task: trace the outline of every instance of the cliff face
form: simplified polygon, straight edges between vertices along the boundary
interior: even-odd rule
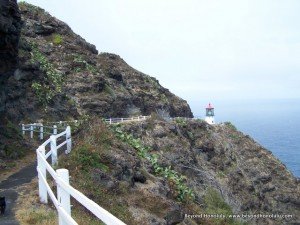
[[[203,199],[206,187],[212,187],[220,192],[223,197],[232,208],[235,213],[252,214],[258,213],[263,214],[293,214],[293,220],[256,219],[248,220],[257,224],[295,224],[300,222],[300,181],[293,176],[280,161],[275,158],[270,151],[265,149],[249,137],[236,130],[234,126],[229,123],[211,126],[203,121],[178,121],[174,124],[170,124],[162,121],[158,123],[124,126],[127,131],[140,138],[160,155],[162,164],[170,165],[183,174],[188,177],[189,184],[195,191],[199,199]]]
[[[0,133],[1,140],[0,157],[9,157],[8,150],[10,144],[9,137],[1,134],[11,133],[5,130],[9,124],[16,124],[36,121],[42,119],[46,121],[71,120],[94,115],[100,117],[124,117],[134,115],[146,115],[156,112],[177,116],[183,116],[192,117],[193,115],[187,103],[161,86],[157,80],[134,69],[128,65],[117,55],[105,53],[99,55],[94,45],[88,43],[78,35],[73,32],[68,25],[53,17],[40,8],[23,2],[19,4],[20,14],[16,1],[7,1],[1,0],[0,41],[0,54],[1,58],[0,67],[0,111],[1,117],[0,126],[5,128]],[[19,129],[15,126],[13,130]]]
[[[6,165],[1,159],[2,158],[14,158],[18,157],[22,155],[25,143],[21,143],[22,138],[18,134],[18,130],[16,130],[14,126],[5,119],[6,109],[6,105],[9,100],[7,93],[11,90],[8,84],[8,80],[12,77],[15,70],[18,66],[18,48],[20,32],[22,23],[18,7],[16,0],[0,0],[0,168],[1,171]]]
[[[1,77],[8,72],[9,72],[14,68],[16,68],[17,60],[18,46],[21,24],[21,20],[19,11],[18,6],[15,0],[1,0],[0,3],[0,56],[1,60],[0,65],[0,71]]]
[[[238,131],[229,123],[212,126],[201,120],[187,121],[180,119],[169,122],[152,117],[146,121],[139,123],[127,123],[111,129],[96,121],[89,126],[83,129],[76,146],[61,165],[72,171],[77,171],[73,175],[77,182],[77,188],[89,195],[94,200],[128,224],[179,224],[183,225],[198,224],[218,224],[227,225],[250,224],[265,225],[300,224],[300,182],[269,152],[249,137]],[[183,215],[196,215],[211,214],[228,215],[233,213],[241,215],[259,215],[292,215],[292,218],[243,218],[241,222],[228,217],[219,219],[207,218],[188,218]]]
[[[23,22],[20,41],[19,54],[20,63],[18,68],[6,84],[9,88],[6,94],[6,101],[5,108],[10,119],[18,121],[35,121],[36,119],[55,120],[78,118],[85,115],[94,115],[108,117],[139,115],[146,115],[158,111],[175,116],[182,116],[193,117],[192,113],[187,103],[161,86],[157,80],[132,68],[117,55],[105,53],[99,55],[94,45],[87,43],[84,39],[77,35],[64,23],[53,17],[42,9],[25,3],[19,3]]]
[[[6,102],[5,94],[7,89],[5,84],[9,76],[11,76],[14,70],[17,66],[18,45],[21,26],[21,19],[18,7],[16,1],[10,0],[0,0],[0,60],[0,116],[4,110],[5,100]]]

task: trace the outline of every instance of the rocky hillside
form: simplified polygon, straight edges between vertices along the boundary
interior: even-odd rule
[[[116,55],[105,53],[99,55],[94,45],[88,43],[78,35],[73,32],[68,25],[53,17],[42,9],[25,3],[20,3],[20,8],[23,25],[21,31],[19,50],[19,67],[10,78],[6,84],[9,88],[5,96],[5,108],[8,116],[13,119],[33,121],[38,118],[47,120],[79,118],[84,115],[93,115],[110,117],[137,115],[146,115],[160,110],[172,116],[193,116],[187,102],[174,95],[167,89],[161,86],[157,80],[130,67],[123,59]]]
[[[229,123],[222,124],[215,126],[211,126],[203,121],[190,121],[178,120],[172,124],[162,121],[137,125],[125,126],[125,130],[130,133],[139,138],[157,154],[160,156],[161,164],[168,165],[186,176],[190,187],[194,190],[196,195],[200,202],[209,186],[217,190],[232,208],[234,213],[253,214],[291,214],[294,216],[293,220],[280,220],[266,219],[248,220],[261,224],[295,224],[300,223],[300,181],[293,176],[280,161],[275,158],[270,152],[262,147],[249,137],[236,130],[234,126]]]
[[[77,119],[84,117],[111,117],[154,114],[151,118],[140,123],[130,123],[119,126],[108,126],[95,119],[83,127],[79,136],[74,141],[74,148],[71,155],[60,161],[60,166],[68,168],[72,171],[71,183],[128,224],[174,225],[213,224],[225,225],[250,224],[264,225],[283,224],[295,225],[300,223],[300,182],[267,150],[262,147],[249,137],[242,134],[229,123],[212,126],[201,120],[186,121],[182,119],[171,121],[163,121],[164,116],[174,116],[193,117],[192,113],[187,103],[161,86],[157,80],[132,68],[117,55],[105,53],[99,54],[95,47],[76,34],[65,24],[38,7],[24,3],[19,3],[20,13],[14,0],[0,0],[0,54],[1,58],[0,65],[0,158],[15,158],[23,154],[21,147],[23,143],[22,137],[18,134],[16,124],[42,119],[46,121]],[[292,215],[292,218],[244,218],[238,221],[228,217],[232,213],[254,215]],[[226,217],[219,219],[192,217],[205,214],[216,214]]]
[[[94,121],[83,129],[81,138],[77,140],[76,147],[60,166],[70,168],[77,182],[77,187],[110,211],[129,224],[179,224],[183,225],[198,224],[235,224],[280,225],[284,224],[295,225],[300,223],[300,182],[269,152],[249,137],[236,130],[232,124],[228,123],[211,126],[201,120],[186,121],[181,118],[171,122],[152,117],[146,121],[139,123],[130,123],[109,127],[98,121]],[[292,218],[246,218],[239,220],[228,218],[215,219],[209,218],[192,218],[184,215],[216,214],[227,216],[234,213],[241,215],[292,215]]]
[[[21,2],[18,9],[16,1],[12,0],[7,1],[1,0],[0,41],[0,113],[1,119],[0,126],[5,127],[9,124],[17,124],[21,122],[31,122],[39,120],[50,121],[79,119],[94,115],[100,117],[124,117],[134,115],[148,115],[153,112],[173,116],[183,116],[192,117],[193,115],[187,102],[174,95],[167,89],[161,86],[157,80],[132,68],[119,56],[107,53],[99,54],[94,45],[88,43],[78,35],[74,33],[68,25],[52,16],[44,10],[35,6]],[[7,148],[12,144],[6,137],[1,135],[0,157],[10,157]]]

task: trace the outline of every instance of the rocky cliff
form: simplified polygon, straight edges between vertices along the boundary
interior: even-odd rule
[[[8,101],[8,97],[7,93],[9,92],[10,88],[7,84],[9,79],[13,76],[14,72],[18,66],[18,51],[20,34],[22,22],[18,6],[15,0],[0,0],[0,168],[2,170],[5,165],[1,158],[5,157],[14,158],[18,157],[22,154],[22,150],[24,145],[21,144],[21,136],[18,135],[18,132],[14,126],[6,119],[5,114],[6,105]]]
[[[16,67],[17,63],[18,45],[20,33],[21,25],[21,19],[19,10],[16,1],[12,0],[1,0],[0,3],[0,59],[1,57],[0,66],[0,72],[1,76],[0,79],[2,80],[3,76],[12,71]]]
[[[153,117],[141,123],[128,123],[111,127],[94,120],[89,126],[85,127],[70,157],[66,157],[62,166],[74,171],[73,175],[77,182],[77,187],[110,211],[129,224],[179,224],[183,225],[198,224],[220,224],[224,225],[235,224],[280,225],[284,224],[295,225],[300,223],[300,181],[294,177],[278,159],[248,136],[236,130],[232,124],[226,123],[212,126],[201,120],[187,121],[183,119],[177,119],[172,122]],[[200,218],[204,214],[224,216],[224,218]],[[288,218],[268,218],[273,215],[288,216]],[[238,214],[240,218],[235,220],[228,215]],[[259,219],[259,215],[267,216]],[[192,218],[197,214],[199,218]]]
[[[103,53],[99,55],[94,45],[88,43],[82,38],[71,30],[68,25],[51,16],[42,9],[25,3],[20,3],[20,7],[23,24],[21,32],[19,51],[19,66],[7,83],[8,89],[5,106],[7,114],[10,118],[18,121],[22,120],[33,121],[38,118],[48,120],[67,119],[78,118],[84,115],[93,115],[110,117],[137,115],[146,115],[160,110],[172,116],[193,116],[187,102],[174,95],[167,89],[161,86],[157,80],[134,69],[118,56],[113,54]]]
[[[264,214],[269,215],[273,214],[288,215],[293,215],[293,219],[282,220],[278,219],[248,219],[249,223],[262,224],[296,224],[300,223],[300,180],[295,178],[286,168],[282,163],[273,156],[271,152],[265,149],[248,136],[238,131],[232,124],[228,123],[212,126],[203,121],[183,121],[178,120],[174,123],[167,123],[163,121],[139,125],[125,126],[125,130],[133,134],[154,150],[156,154],[160,155],[161,160],[161,164],[170,165],[178,171],[186,176],[189,186],[193,188],[200,202],[204,199],[205,193],[208,187],[212,187],[219,192],[226,201],[232,208],[234,213],[251,215],[256,214]]]
[[[14,150],[21,148],[23,142],[14,125],[22,121],[77,119],[81,117],[114,117],[156,113],[163,117],[153,117],[141,123],[129,123],[121,126],[109,127],[96,119],[84,126],[75,142],[75,147],[70,156],[60,161],[61,165],[71,170],[75,185],[92,199],[129,224],[183,224],[187,225],[196,224],[279,224],[299,224],[300,206],[300,192],[299,181],[269,152],[249,137],[242,134],[229,123],[212,126],[200,120],[187,121],[180,119],[173,121],[163,121],[164,116],[176,116],[193,117],[192,113],[187,103],[161,86],[157,80],[134,69],[117,55],[106,53],[99,54],[95,47],[76,34],[64,23],[53,17],[42,9],[25,3],[20,4],[22,24],[15,1],[0,1],[1,13],[0,39],[1,59],[1,123],[0,138],[0,157],[14,158],[21,154]],[[228,217],[232,213],[254,215],[292,215],[292,218],[244,218],[238,221]],[[204,218],[192,218],[192,215],[215,214],[228,216],[220,219]],[[21,23],[20,43],[18,40]]]
[[[1,62],[0,69],[0,83],[1,91],[0,98],[1,126],[7,127],[8,120],[15,124],[22,122],[31,122],[39,120],[50,121],[79,119],[94,115],[101,117],[115,117],[137,115],[148,115],[155,112],[172,116],[183,116],[192,117],[193,115],[187,102],[174,95],[167,89],[161,86],[156,79],[140,72],[131,67],[118,55],[103,53],[99,55],[94,45],[88,43],[78,35],[74,33],[68,25],[52,16],[44,10],[38,7],[22,2],[17,6],[16,1],[7,1],[1,0],[1,23],[0,30],[1,34],[0,45]],[[0,150],[0,156],[8,155],[3,149],[9,147],[4,142],[3,135]]]

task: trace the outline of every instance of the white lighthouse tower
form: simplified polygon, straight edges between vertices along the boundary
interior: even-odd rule
[[[206,114],[205,121],[209,124],[215,124],[214,113],[214,108],[211,104],[210,102],[209,104],[206,108]]]

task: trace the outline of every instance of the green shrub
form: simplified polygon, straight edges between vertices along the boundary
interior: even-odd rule
[[[58,45],[62,44],[63,40],[62,36],[58,34],[54,34],[52,37],[52,40],[53,44]]]
[[[158,160],[159,156],[157,154],[153,154],[149,153],[150,147],[148,146],[144,146],[139,138],[134,138],[132,134],[128,134],[121,129],[121,125],[119,124],[117,125],[112,125],[111,128],[112,130],[119,139],[125,142],[135,149],[137,150],[139,157],[143,158],[149,161],[151,164],[153,168],[155,173],[168,179],[169,181],[170,182],[174,184],[176,189],[176,196],[177,200],[183,202],[183,201],[194,200],[195,197],[193,191],[188,187],[184,184],[185,178],[185,177],[179,174],[175,170],[171,169],[171,166],[167,167],[164,167],[159,164]]]
[[[86,70],[93,74],[96,74],[97,72],[97,68],[93,65],[92,65],[85,60],[83,56],[78,54],[74,54],[73,57],[74,57],[73,60],[75,62],[80,63],[84,65],[85,69]],[[82,72],[83,70],[83,69],[79,67],[75,67],[74,70],[76,72]]]
[[[63,78],[61,73],[57,72],[53,64],[49,62],[45,56],[40,52],[36,44],[31,44],[32,48],[32,55],[31,62],[34,63],[38,62],[41,70],[46,74],[41,82],[36,82],[36,81],[32,83],[32,87],[40,103],[45,106],[52,100],[54,96],[61,92],[62,88]]]
[[[25,152],[26,150],[21,146],[20,146],[13,144],[8,144],[10,145],[5,145],[4,148],[4,153],[6,157],[6,158],[13,159],[17,159],[22,157],[25,156]]]
[[[185,127],[187,124],[186,120],[183,118],[176,118],[175,121],[178,125]]]

